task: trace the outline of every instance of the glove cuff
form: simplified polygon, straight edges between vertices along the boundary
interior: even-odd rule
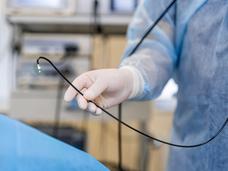
[[[144,80],[141,74],[136,67],[128,65],[129,66],[123,66],[119,69],[126,69],[130,71],[132,73],[133,81],[132,80],[133,84],[131,93],[128,98],[128,99],[132,99],[137,97],[141,95],[143,93],[144,81]]]

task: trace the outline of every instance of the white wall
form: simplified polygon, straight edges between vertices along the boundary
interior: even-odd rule
[[[0,113],[1,111],[6,109],[1,109],[7,106],[8,106],[10,94],[10,86],[11,88],[10,82],[11,78],[10,61],[11,57],[10,52],[10,29],[6,22],[5,17],[5,1],[7,0],[1,0],[0,3]]]

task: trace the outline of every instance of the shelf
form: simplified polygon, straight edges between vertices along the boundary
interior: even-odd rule
[[[68,24],[77,24],[79,25],[90,24],[93,19],[90,16],[86,15],[80,15],[71,17],[64,16],[60,17],[48,16],[50,17],[42,16],[8,16],[8,20],[10,23],[17,24],[61,24],[59,25]],[[103,25],[128,25],[132,17],[129,15],[105,15],[100,17],[102,26]]]
[[[9,23],[16,25],[20,27],[25,31],[34,32],[78,32],[79,30],[87,32],[92,29],[91,28],[91,24],[93,24],[93,20],[94,20],[91,16],[87,15],[80,15],[76,16],[64,16],[60,17],[50,16],[49,17],[43,16],[8,16],[7,18]],[[131,20],[132,16],[128,15],[104,15],[100,17],[100,24],[104,31],[117,32],[126,32],[127,27]]]

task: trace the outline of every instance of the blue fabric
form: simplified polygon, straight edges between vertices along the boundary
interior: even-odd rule
[[[19,122],[10,119],[0,114],[0,170],[3,171],[89,171],[107,171],[109,170],[105,167],[95,159],[86,153],[79,150],[61,142],[42,133],[34,129]]]
[[[211,137],[221,126],[228,116],[228,15],[228,0],[178,0],[175,6],[163,19],[157,27],[160,33],[153,31],[139,49],[135,55],[128,56],[129,51],[133,48],[150,22],[154,21],[158,16],[172,0],[144,0],[140,5],[136,12],[135,17],[129,27],[128,34],[128,44],[121,64],[122,66],[129,65],[135,67],[142,75],[145,82],[144,91],[137,99],[143,100],[148,99],[153,99],[159,95],[167,81],[172,77],[174,77],[179,87],[177,98],[178,98],[178,105],[174,116],[173,127],[172,142],[180,144],[193,144],[202,142]],[[211,143],[203,147],[191,149],[171,148],[167,171],[228,171],[228,127],[226,127],[222,134]]]

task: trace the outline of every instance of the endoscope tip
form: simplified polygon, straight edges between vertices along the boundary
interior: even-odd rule
[[[37,64],[37,68],[39,73],[41,73],[41,68],[39,64]]]

